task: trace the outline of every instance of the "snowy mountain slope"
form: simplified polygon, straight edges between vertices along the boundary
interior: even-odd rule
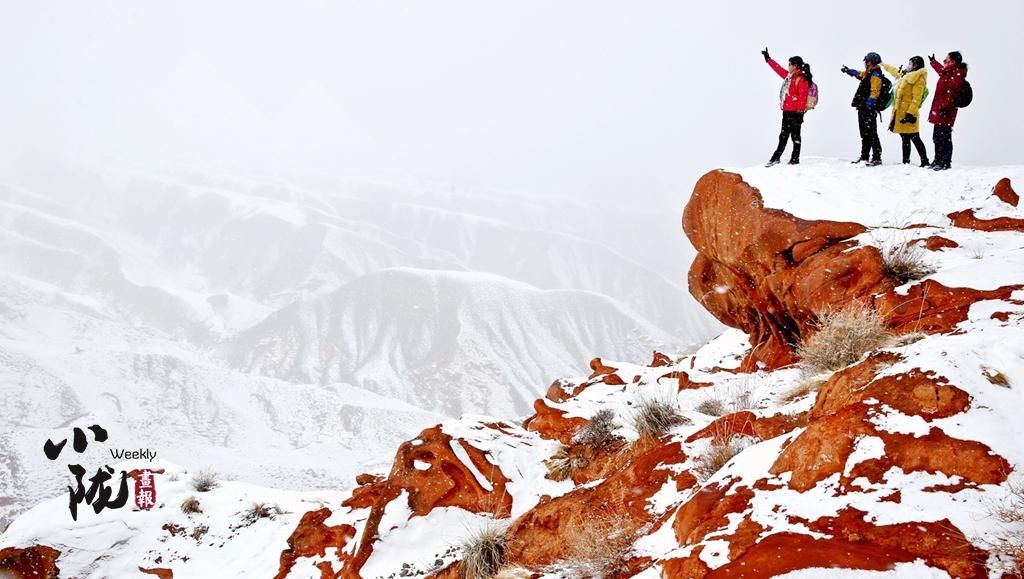
[[[526,414],[537,393],[537,386],[551,381],[544,369],[556,367],[564,360],[576,360],[575,372],[594,351],[621,357],[641,357],[656,348],[680,349],[684,344],[635,317],[604,295],[574,291],[544,291],[494,275],[405,269],[393,269],[362,276],[330,294],[285,308],[237,337],[230,345],[227,356],[234,367],[291,381],[316,383],[345,382],[454,417],[485,406],[498,415]]]
[[[739,172],[762,187],[758,192],[736,175],[715,171],[700,181],[688,207],[687,231],[700,251],[697,282],[720,284],[701,300],[717,315],[759,331],[767,324],[781,324],[807,338],[818,328],[801,317],[803,310],[841,306],[848,299],[865,300],[880,311],[897,337],[838,370],[810,375],[806,361],[771,365],[785,356],[764,351],[763,343],[739,329],[730,329],[697,351],[676,361],[660,356],[647,365],[604,360],[593,363],[591,374],[562,382],[537,403],[536,413],[523,424],[479,415],[444,421],[399,446],[387,477],[362,477],[359,487],[307,513],[290,534],[263,520],[243,537],[223,531],[238,514],[252,492],[241,486],[225,486],[214,507],[219,540],[230,553],[250,553],[262,573],[301,578],[325,572],[353,577],[460,577],[461,545],[478,530],[498,526],[507,538],[505,563],[545,578],[579,577],[580,533],[610,517],[628,544],[608,536],[600,543],[621,559],[614,577],[814,577],[989,578],[1018,576],[1021,563],[995,547],[1008,540],[1024,541],[1024,526],[995,516],[1020,480],[1024,363],[1024,210],[996,179],[1024,180],[1024,168],[958,169],[939,176],[900,167],[865,169],[818,160],[804,167]],[[65,572],[102,574],[114,569],[163,566],[181,577],[204,571],[210,544],[178,542],[162,524],[196,525],[177,512],[175,503],[189,491],[168,480],[169,502],[150,514],[121,511],[88,548],[113,554],[97,563],[85,557],[82,527],[57,520],[61,498],[52,499],[11,526],[0,546],[58,545],[68,552],[56,561]],[[881,270],[885,245],[919,244],[928,269],[904,284]],[[653,399],[669,403],[685,418],[659,437],[640,438],[634,420],[640,406]],[[890,223],[921,213],[912,187],[872,200],[881,182],[917,184],[924,177],[932,196],[929,216],[895,229]],[[613,439],[606,448],[573,441],[574,435],[601,410],[612,410]],[[547,466],[562,452],[579,461],[566,479],[555,481]],[[258,567],[232,555],[224,568],[254,573]],[[738,260],[729,284],[713,266]],[[129,539],[111,531],[135,524],[144,531]],[[283,554],[276,566],[264,554],[272,543]],[[807,193],[776,206],[789,187]],[[966,210],[978,218],[968,228],[958,215]],[[826,217],[837,221],[805,221],[804,216]],[[848,222],[856,214],[868,227]],[[734,238],[754,241],[737,248]],[[381,275],[411,275],[403,269]]]
[[[49,437],[66,436],[71,426],[104,425],[114,447],[151,448],[163,457],[197,469],[212,464],[222,472],[248,481],[288,488],[344,487],[360,470],[382,466],[378,453],[413,434],[420,425],[434,422],[442,415],[342,383],[309,384],[293,383],[235,372],[207,351],[99,315],[59,295],[21,289],[21,302],[6,301],[0,332],[0,381],[7,396],[2,411],[4,423],[14,427],[4,430],[0,467],[0,514],[6,518],[45,496],[55,494],[67,484],[67,471],[44,458],[40,444]],[[0,279],[0,285],[9,299],[14,293],[10,279]],[[110,463],[105,451],[88,457]]]
[[[576,371],[594,351],[578,340],[556,343],[577,331],[590,334],[610,352],[630,356],[656,344],[697,343],[715,324],[661,275],[618,255],[610,246],[558,231],[544,232],[468,211],[448,196],[400,189],[348,185],[340,191],[323,192],[282,182],[187,173],[152,176],[117,170],[91,171],[46,164],[39,172],[13,176],[0,190],[0,390],[9,401],[0,412],[0,420],[18,427],[0,434],[0,528],[13,515],[64,488],[65,475],[40,457],[39,444],[58,429],[99,421],[123,442],[153,447],[189,469],[216,463],[227,473],[259,484],[289,488],[344,488],[357,471],[382,467],[395,444],[450,412],[519,413],[555,377]],[[460,279],[442,287],[458,307],[414,318],[407,329],[393,319],[383,283],[397,267],[422,272],[416,299],[426,298],[432,279]],[[242,333],[255,326],[311,346],[293,363],[302,372],[247,372],[292,355],[283,347],[271,352]],[[329,335],[289,315],[326,308],[368,325]],[[374,315],[357,315],[350,296],[326,307],[326,296],[345,296],[345,288],[373,289]],[[363,342],[324,342],[324,338],[386,339],[381,329],[404,337],[399,348],[363,349]],[[492,275],[475,277],[468,270],[496,271],[563,291],[543,291]],[[454,383],[473,384],[474,392],[452,402],[437,387]],[[338,362],[323,373],[304,358]],[[484,339],[489,332],[510,338],[497,348]],[[236,369],[222,354],[247,361]],[[462,318],[459,333],[451,331],[455,313]],[[542,202],[530,200],[531,211],[544,211]],[[419,213],[431,226],[414,227]],[[535,338],[519,335],[521,323]],[[621,330],[601,333],[602,323]]]

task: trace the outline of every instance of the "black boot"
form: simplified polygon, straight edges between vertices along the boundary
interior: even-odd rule
[[[867,166],[872,167],[878,166],[882,165],[882,161],[880,159],[876,158],[877,159],[873,159],[867,163]]]
[[[921,161],[920,167],[925,168],[929,167],[930,166],[930,162],[927,158],[923,158]]]

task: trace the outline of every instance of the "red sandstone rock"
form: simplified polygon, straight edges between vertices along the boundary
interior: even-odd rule
[[[0,549],[0,574],[9,573],[13,579],[56,579],[59,574],[59,569],[56,565],[56,561],[60,554],[59,550],[43,545],[36,545],[24,548],[17,548],[11,547]]]
[[[752,369],[759,361],[772,369],[795,362],[793,347],[813,324],[816,313],[828,307],[889,290],[894,284],[884,276],[879,251],[870,247],[858,247],[848,239],[866,231],[865,227],[857,223],[803,220],[781,210],[765,208],[760,193],[735,174],[713,170],[699,180],[683,214],[683,229],[699,253],[688,274],[690,293],[722,322],[747,332],[754,347],[742,368]]]
[[[590,363],[590,367],[592,371],[590,377],[591,379],[596,377],[617,372],[618,369],[613,367],[604,365],[601,358],[593,358]]]
[[[894,293],[894,281],[884,276],[881,256],[875,247],[858,246],[849,239],[866,230],[857,223],[803,220],[783,211],[764,207],[760,193],[736,175],[722,171],[711,171],[699,180],[683,214],[683,228],[699,253],[689,273],[690,293],[723,323],[747,332],[753,347],[740,369],[751,370],[762,364],[771,370],[795,362],[794,346],[813,331],[817,313],[855,301],[874,302],[875,308],[889,317],[890,326],[901,331],[947,332],[966,318],[970,305],[982,299],[1005,299],[1018,285],[985,292],[964,288],[948,288],[930,279],[911,287],[907,296]],[[950,215],[956,225],[986,230],[1024,230],[1024,220],[1008,218],[984,221],[975,219],[971,210]]]
[[[355,535],[356,529],[349,525],[328,526],[323,523],[331,516],[331,510],[325,507],[318,510],[305,513],[296,528],[288,539],[288,548],[281,553],[279,570],[274,579],[283,579],[288,576],[297,559],[303,557],[325,556],[327,548],[334,548],[341,558],[342,564],[350,559],[341,553],[344,548]],[[332,569],[327,577],[334,577]],[[321,567],[322,574],[329,572]]]
[[[1001,178],[994,187],[993,191],[993,195],[1002,201],[1014,207],[1017,207],[1019,202],[1019,195],[1014,191],[1008,178]]]
[[[648,365],[651,367],[657,367],[666,366],[671,364],[671,359],[666,355],[658,351],[654,351],[652,362]]]
[[[545,439],[556,440],[567,444],[578,429],[586,423],[586,419],[578,417],[566,418],[564,411],[550,407],[543,400],[539,399],[534,402],[535,414],[524,422],[523,427],[538,434]]]
[[[958,243],[947,238],[937,235],[932,235],[926,238],[920,238],[910,241],[914,244],[923,244],[929,251],[938,251],[947,248],[954,248],[959,247]]]
[[[949,218],[955,227],[971,229],[988,232],[1001,231],[1024,231],[1024,219],[1008,217],[999,217],[991,219],[984,219],[976,217],[973,208],[947,214]]]
[[[687,472],[676,473],[666,467],[684,462],[686,458],[678,442],[664,444],[654,444],[624,452],[607,452],[603,454],[610,462],[606,465],[605,482],[595,487],[582,487],[566,495],[542,502],[535,508],[518,519],[509,530],[509,562],[527,566],[544,566],[567,554],[567,531],[572,525],[602,513],[615,512],[624,513],[626,522],[634,530],[651,521],[651,515],[648,510],[648,499],[671,479],[675,481],[676,488],[681,491],[694,485],[697,480]]]
[[[161,579],[173,579],[173,572],[171,569],[163,568],[148,568],[138,567],[138,569],[141,573],[146,574],[157,576]]]
[[[712,383],[696,382],[691,380],[686,372],[680,371],[673,371],[662,376],[657,380],[668,379],[677,380],[678,388],[679,391],[690,389],[697,389],[712,386]]]

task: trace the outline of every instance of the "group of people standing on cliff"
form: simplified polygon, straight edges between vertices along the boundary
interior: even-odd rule
[[[939,171],[951,168],[953,148],[952,133],[958,109],[969,105],[974,95],[966,77],[968,68],[959,52],[949,52],[942,62],[937,61],[934,54],[929,57],[929,63],[938,75],[928,119],[933,126],[934,159],[929,163],[926,147],[920,136],[920,110],[929,95],[927,69],[922,56],[912,56],[904,66],[898,67],[883,62],[878,53],[870,52],[863,58],[864,70],[857,70],[842,66],[841,71],[859,81],[851,106],[856,109],[861,142],[860,157],[852,163],[865,163],[868,167],[881,165],[881,143],[878,133],[878,121],[882,111],[892,108],[888,129],[901,136],[902,144],[902,163],[910,164],[912,146],[917,150],[921,166]],[[790,57],[787,69],[776,62],[766,48],[762,52],[765,61],[784,80],[779,96],[782,113],[782,125],[777,148],[768,163],[769,167],[780,163],[788,141],[792,139],[792,150],[789,164],[799,164],[802,141],[801,130],[805,113],[817,105],[818,91],[809,65],[799,56]],[[895,84],[883,73],[883,69],[895,79]]]

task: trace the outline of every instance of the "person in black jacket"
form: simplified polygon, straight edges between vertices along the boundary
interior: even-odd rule
[[[864,57],[865,71],[859,71],[843,66],[841,71],[861,81],[850,105],[858,110],[858,124],[861,140],[861,153],[859,159],[852,163],[867,162],[868,167],[881,165],[881,146],[877,128],[878,113],[887,106],[888,102],[883,102],[883,78],[880,55],[874,52],[870,52]],[[869,162],[869,152],[871,157]]]

